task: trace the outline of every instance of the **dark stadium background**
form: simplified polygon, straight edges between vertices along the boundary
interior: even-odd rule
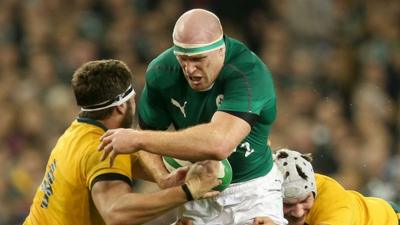
[[[152,58],[171,45],[172,28],[177,18],[184,10],[199,7],[208,9],[219,15],[226,33],[243,41],[266,62],[274,77],[278,99],[278,117],[272,132],[271,139],[273,148],[287,147],[314,154],[316,170],[334,177],[347,188],[357,190],[365,194],[400,202],[400,0],[273,0],[269,1],[195,0],[159,0],[0,0],[0,221],[0,225],[21,224],[27,213],[35,190],[41,181],[48,155],[57,138],[76,116],[78,111],[71,93],[69,84],[73,71],[84,62],[95,59],[114,58],[125,61],[134,73],[135,87],[139,94],[142,87],[146,66]],[[136,191],[152,191],[156,186],[138,181]],[[148,224],[165,224],[170,220],[170,215]]]

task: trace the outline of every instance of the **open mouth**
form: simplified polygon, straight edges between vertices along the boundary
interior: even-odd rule
[[[201,79],[201,77],[194,77],[191,76],[188,78],[192,81],[200,81]]]
[[[189,79],[192,81],[197,83],[198,81],[199,83],[202,77],[199,77],[189,76]]]

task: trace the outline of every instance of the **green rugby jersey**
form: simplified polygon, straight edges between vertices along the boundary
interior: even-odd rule
[[[251,132],[236,148],[228,158],[233,168],[233,183],[241,182],[266,175],[271,169],[273,164],[271,150],[267,143],[268,136],[273,122],[276,116],[276,97],[271,74],[262,61],[242,43],[228,36],[224,36],[226,50],[225,63],[213,86],[210,90],[200,92],[192,90],[186,80],[172,48],[168,49],[151,62],[146,73],[146,83],[140,99],[138,108],[140,125],[143,129],[164,130],[171,124],[178,130],[199,124],[209,122],[216,111],[223,111],[239,117],[247,121],[251,126]]]

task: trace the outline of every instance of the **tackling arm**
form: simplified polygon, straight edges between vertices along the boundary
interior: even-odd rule
[[[161,157],[162,156],[143,151],[139,151],[139,161],[141,165],[146,173],[150,174],[154,182],[160,183],[161,178],[169,174],[168,173],[168,172],[163,164]]]
[[[221,183],[217,177],[217,173],[219,165],[218,161],[203,161],[192,165],[186,177],[184,186],[178,186],[152,193],[132,193],[132,189],[128,183],[119,180],[105,181],[99,181],[94,184],[91,190],[91,195],[95,206],[106,223],[110,225],[119,224],[141,224],[148,221],[189,200],[211,197],[215,196],[220,192],[210,190]]]
[[[134,170],[132,174],[135,176],[136,172],[147,175],[146,180],[151,181],[157,183],[159,187],[163,189],[174,186],[181,185],[184,180],[185,174],[186,176],[186,171],[176,171],[179,173],[174,175],[169,173],[165,167],[162,161],[161,156],[148,152],[142,151],[138,151],[138,158],[133,169]],[[138,126],[138,131],[142,129]],[[142,178],[141,176],[137,178]]]
[[[161,156],[143,151],[138,152],[140,156],[139,160],[141,165],[142,170],[145,174],[149,174],[151,176],[151,180],[149,180],[157,183],[159,187],[163,189],[175,186],[182,185],[184,182],[185,177],[188,171],[189,167],[182,167],[175,170],[170,173],[167,171],[162,161]]]
[[[139,158],[131,163],[132,165],[131,172],[132,170],[132,178],[135,179],[140,179],[152,182],[156,182],[156,180],[152,170],[147,168],[147,165],[144,164],[139,155]],[[140,153],[137,154],[140,155]]]
[[[126,183],[122,181],[102,181],[95,184],[92,189],[92,198],[100,214],[108,225],[121,224],[142,224],[148,221],[174,207],[187,201],[185,194],[180,186],[171,188],[154,193],[131,193],[131,187]]]

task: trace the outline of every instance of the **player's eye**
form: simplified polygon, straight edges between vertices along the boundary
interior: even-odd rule
[[[294,206],[294,204],[284,203],[283,205],[286,207],[290,208],[290,207]]]

